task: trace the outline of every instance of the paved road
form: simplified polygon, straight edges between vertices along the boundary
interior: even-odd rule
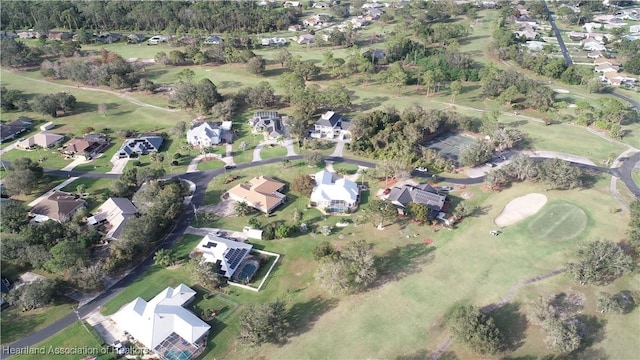
[[[153,265],[153,252],[129,273],[110,288],[94,299],[77,309],[78,314],[71,313],[47,327],[8,345],[8,348],[20,348],[34,345],[43,341],[61,331],[78,320],[78,316],[83,317],[99,308],[131,284]],[[192,206],[188,206],[178,220],[175,226],[158,248],[170,248],[183,233],[194,219],[194,211],[203,201],[208,184],[215,177],[225,173],[224,168],[211,170],[165,176],[165,178],[175,178],[188,180],[196,183],[196,190],[192,198]],[[636,163],[640,160],[640,152],[625,160],[620,168],[609,168],[575,163],[571,164],[582,168],[610,174],[620,177],[634,194],[640,198],[640,190],[631,178],[631,172]],[[60,176],[115,179],[119,176],[115,174],[82,173],[74,171],[52,170],[45,170],[48,174]],[[439,177],[440,181],[448,183],[468,185],[482,183],[485,178],[445,178]],[[324,160],[339,161],[366,167],[374,168],[376,164],[368,161],[330,156],[326,156]],[[248,163],[238,164],[236,169],[243,169],[281,162],[282,157]],[[413,171],[411,175],[416,177],[431,178],[433,174]],[[301,160],[303,156],[298,155],[286,157],[290,160]],[[5,359],[7,356],[4,351],[0,355],[0,359]],[[541,161],[544,158],[533,158]]]
[[[543,1],[545,7],[549,18],[549,21],[551,25],[555,35],[566,64],[568,66],[574,64],[568,50],[567,49],[558,27],[556,25],[555,21],[549,8],[546,1]]]

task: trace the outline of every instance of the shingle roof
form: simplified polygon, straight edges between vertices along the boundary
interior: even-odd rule
[[[67,221],[75,210],[85,205],[85,201],[70,194],[58,191],[54,191],[51,195],[41,201],[31,209],[32,214],[44,215],[51,219],[63,222]]]

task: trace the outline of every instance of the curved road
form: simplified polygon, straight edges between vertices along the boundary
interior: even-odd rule
[[[50,325],[8,345],[0,355],[0,359],[7,358],[9,349],[17,349],[32,346],[43,341],[59,332],[88,314],[98,309],[108,301],[134,282],[153,265],[153,252],[142,261],[142,262],[116,283],[91,301],[77,309],[77,313],[71,313]],[[158,249],[171,247],[194,219],[194,209],[200,205],[204,198],[208,184],[214,178],[225,173],[224,168],[205,171],[165,176],[165,178],[184,179],[196,183],[196,189],[191,201],[192,206],[188,206],[178,219],[175,227],[158,246]],[[632,181],[631,172],[635,165],[640,159],[640,153],[636,153],[624,161],[621,167],[612,169],[604,167],[572,163],[575,166],[617,176],[623,181],[636,196],[640,198],[640,188]],[[56,170],[45,170],[49,174],[59,176],[83,177],[92,178],[107,178],[114,179],[120,176],[116,174],[103,174]],[[440,178],[443,182],[468,185],[482,183],[485,177],[478,178]],[[376,163],[365,161],[339,157],[325,156],[324,160],[339,161],[367,167],[375,167]],[[273,158],[268,160],[239,164],[235,169],[243,169],[281,162],[283,158]],[[413,171],[412,176],[430,178],[432,174]],[[300,160],[304,156],[297,155],[285,157],[290,160]],[[537,160],[542,160],[542,158],[533,158]]]

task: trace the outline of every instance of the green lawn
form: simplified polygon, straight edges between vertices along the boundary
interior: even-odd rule
[[[24,312],[17,307],[13,307],[2,312],[0,327],[2,344],[8,344],[30,334],[47,326],[70,313],[77,304],[66,298],[58,298],[54,305]]]
[[[357,165],[341,162],[333,162],[333,167],[335,171],[341,174],[354,174],[358,171],[358,167]]]
[[[20,158],[29,158],[39,163],[43,168],[52,169],[61,169],[73,161],[73,159],[65,159],[65,155],[59,152],[58,149],[42,149],[30,150],[14,149],[2,154],[2,160],[10,162]]]
[[[564,240],[576,237],[584,230],[588,222],[588,218],[584,211],[578,207],[566,202],[554,202],[545,206],[529,220],[527,229],[531,235],[535,238],[543,240]]]
[[[86,192],[90,195],[84,199],[89,203],[87,207],[91,213],[96,210],[108,197],[109,193],[109,189],[116,180],[110,179],[86,178],[79,178],[62,188],[61,190],[66,192],[75,193],[77,192],[77,187],[82,184],[86,187]]]
[[[224,167],[225,163],[222,161],[218,159],[210,158],[205,158],[201,160],[200,161],[197,166],[197,169],[202,171],[207,170],[218,169]]]
[[[283,158],[287,155],[287,151],[286,147],[279,145],[265,145],[261,151],[260,153],[261,159],[266,160],[266,159],[277,158]]]
[[[12,359],[37,360],[41,359],[45,360],[52,359],[63,359],[76,360],[90,355],[97,356],[101,359],[116,359],[116,355],[110,348],[102,346],[103,341],[97,333],[86,323],[77,322],[41,343],[35,345],[31,348],[39,353],[32,355],[15,355]]]
[[[633,170],[632,173],[632,178],[635,183],[639,186],[640,186],[640,170]]]

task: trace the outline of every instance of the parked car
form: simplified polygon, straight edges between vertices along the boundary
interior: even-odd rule
[[[236,168],[236,165],[225,165],[224,168],[226,170],[228,170]]]
[[[425,167],[417,167],[416,166],[415,171],[422,172],[428,172],[428,169]]]
[[[387,188],[383,191],[383,195],[388,195],[391,191],[391,189],[389,188]]]
[[[152,37],[148,40],[148,45],[157,45],[160,43],[168,41],[166,40],[168,39],[164,36],[157,35]]]
[[[496,164],[492,163],[486,163],[487,166],[491,168],[496,167]]]
[[[437,189],[441,191],[446,191],[446,192],[454,190],[453,189],[453,188],[449,186],[442,186]]]

